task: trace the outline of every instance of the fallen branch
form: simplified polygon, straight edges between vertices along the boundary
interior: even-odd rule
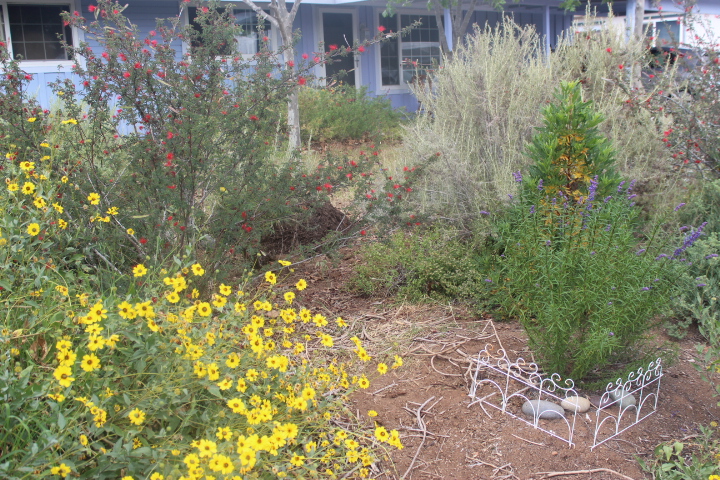
[[[603,472],[614,474],[626,480],[635,480],[630,477],[613,470],[605,468],[595,468],[597,469],[581,470],[574,471],[556,472],[538,472],[537,475],[543,475],[547,478],[562,476],[572,475],[589,474]]]

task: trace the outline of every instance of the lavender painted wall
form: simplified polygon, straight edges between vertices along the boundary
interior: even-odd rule
[[[299,63],[303,53],[311,55],[319,50],[318,44],[322,37],[321,26],[317,24],[323,10],[331,8],[335,11],[353,12],[356,16],[358,41],[371,38],[377,33],[378,19],[378,7],[359,4],[331,5],[302,4],[293,26],[302,33],[296,48]],[[413,111],[417,110],[417,101],[407,88],[386,88],[379,84],[379,47],[370,46],[364,53],[359,54],[360,84],[367,86],[369,94],[379,96],[387,96],[394,107]],[[181,13],[182,4],[175,0],[128,0],[128,6],[124,13],[132,23],[137,25],[142,38],[157,27],[157,19],[175,17]],[[47,87],[48,83],[71,75],[69,63],[59,70],[51,61],[44,65],[29,67],[25,69],[34,76],[29,89],[46,109],[52,102],[51,93]],[[521,9],[515,8],[505,14],[513,15],[517,23],[534,25],[539,32],[543,33],[543,7],[525,7]],[[572,16],[553,8],[551,12],[551,45],[555,44],[558,35],[571,24]],[[472,23],[494,26],[501,21],[502,14],[495,11],[475,11]],[[88,6],[96,2],[89,0],[81,0],[82,13],[89,21],[95,19],[88,11]],[[90,47],[98,53],[101,49],[95,38],[84,38]],[[180,56],[184,50],[180,41],[173,46]],[[323,69],[317,67],[313,73],[319,76],[323,75]],[[183,16],[183,25],[187,16]]]

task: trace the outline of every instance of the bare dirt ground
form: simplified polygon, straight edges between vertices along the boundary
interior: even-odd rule
[[[697,426],[720,420],[720,413],[711,386],[701,379],[693,363],[700,362],[694,346],[701,340],[696,333],[677,343],[678,361],[664,369],[657,412],[615,438],[591,450],[595,417],[580,415],[576,420],[574,447],[499,411],[486,408],[487,413],[477,404],[470,406],[468,364],[463,362],[463,355],[474,357],[490,341],[499,341],[511,357],[531,358],[523,328],[516,322],[487,322],[492,318],[475,315],[461,305],[411,305],[386,297],[360,297],[348,292],[345,285],[359,259],[348,249],[334,262],[322,256],[298,266],[294,276],[305,278],[310,285],[301,297],[304,304],[327,315],[342,316],[360,336],[369,353],[379,361],[398,353],[406,360],[403,367],[384,376],[375,375],[370,388],[356,393],[352,400],[358,416],[372,426],[373,421],[400,432],[405,449],[388,451],[388,455],[375,469],[376,478],[397,479],[500,479],[537,480],[554,477],[545,472],[587,471],[583,473],[557,475],[560,479],[585,480],[645,479],[651,477],[641,471],[636,458],[651,460],[654,446],[670,440],[690,441],[698,431]],[[545,429],[554,429],[556,420],[540,420]],[[374,420],[367,416],[368,409],[380,413]]]

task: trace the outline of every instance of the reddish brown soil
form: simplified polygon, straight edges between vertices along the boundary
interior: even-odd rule
[[[637,457],[652,461],[654,446],[666,441],[688,439],[698,432],[697,426],[720,420],[720,413],[711,386],[700,378],[694,364],[700,361],[694,346],[702,339],[695,334],[677,343],[679,357],[676,363],[664,369],[657,412],[612,440],[590,450],[593,438],[594,414],[590,423],[584,415],[577,419],[573,447],[499,411],[488,408],[489,417],[477,404],[469,407],[467,365],[457,361],[462,355],[455,350],[445,354],[452,362],[427,352],[440,350],[443,343],[461,342],[459,352],[475,356],[486,344],[487,320],[472,314],[461,305],[409,305],[387,297],[371,298],[356,296],[346,290],[345,285],[358,258],[349,249],[334,261],[323,256],[297,266],[296,275],[307,279],[310,285],[302,296],[301,302],[329,315],[341,315],[362,339],[370,354],[379,361],[400,353],[406,361],[402,368],[373,380],[369,389],[356,393],[351,401],[359,417],[372,426],[372,420],[365,414],[370,409],[380,413],[375,422],[400,431],[404,450],[388,450],[389,456],[373,468],[376,478],[399,479],[499,479],[536,480],[549,477],[540,472],[563,472],[604,468],[615,472],[596,472],[552,477],[575,480],[615,480],[620,478],[643,479],[651,477],[641,472]],[[524,331],[517,322],[493,323],[498,338],[510,356],[530,358]],[[422,403],[425,407],[422,417],[427,432],[424,442],[415,412]],[[540,421],[549,429],[555,428],[550,421]]]

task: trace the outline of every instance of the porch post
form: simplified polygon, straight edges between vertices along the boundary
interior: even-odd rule
[[[550,40],[551,36],[551,25],[550,6],[545,4],[543,11],[543,15],[544,19],[543,24],[543,32],[544,36],[545,50],[546,58],[549,58],[551,51],[551,44]]]
[[[447,7],[443,10],[444,24],[444,29],[447,42],[449,49],[452,51],[454,47],[453,44],[453,30],[452,19],[450,11]]]

